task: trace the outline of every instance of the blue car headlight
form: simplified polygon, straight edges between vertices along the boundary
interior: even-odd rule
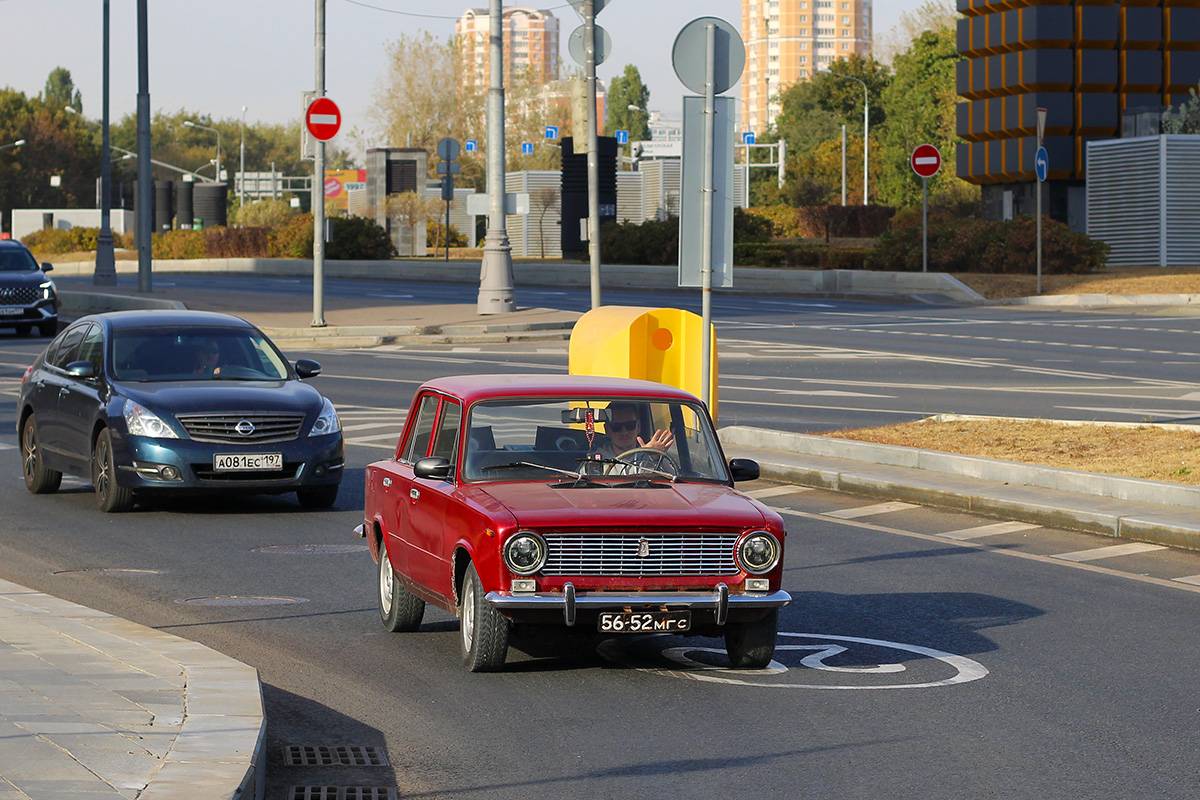
[[[179,439],[178,434],[160,418],[142,405],[127,399],[123,408],[123,415],[129,435],[163,439]]]
[[[323,407],[321,412],[315,421],[310,431],[309,436],[321,436],[336,433],[340,431],[340,423],[335,410],[331,402],[327,399],[323,399]]]
[[[56,299],[57,296],[56,291],[56,287],[53,281],[48,280],[40,284],[39,288],[42,290],[42,300],[52,299]]]

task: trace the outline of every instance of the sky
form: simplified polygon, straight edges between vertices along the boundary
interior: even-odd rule
[[[172,113],[182,109],[220,119],[238,120],[245,114],[247,122],[286,123],[301,118],[301,92],[315,87],[314,0],[160,0],[148,3],[150,104],[153,111]],[[453,34],[455,21],[468,6],[440,0],[326,0],[326,93],[338,103],[343,117],[342,141],[351,128],[369,129],[366,115],[384,71],[386,44],[404,34],[418,35],[426,30],[442,41]],[[85,117],[101,117],[102,0],[0,0],[0,28],[8,32],[0,52],[0,84],[34,97],[42,91],[49,73],[58,66],[68,69],[83,100]],[[678,118],[685,89],[674,74],[670,55],[676,35],[692,19],[714,15],[740,28],[740,0],[609,0],[596,20],[612,37],[613,53],[596,71],[603,81],[621,74],[626,64],[635,64],[650,92],[650,108]],[[111,0],[110,113],[114,122],[137,109],[137,0]],[[877,37],[891,29],[903,13],[917,8],[921,0],[875,0],[874,21]],[[574,64],[566,48],[567,37],[582,21],[566,0],[531,4],[561,18],[562,64]],[[486,0],[478,0],[473,6],[487,8]],[[372,141],[372,145],[398,144]]]

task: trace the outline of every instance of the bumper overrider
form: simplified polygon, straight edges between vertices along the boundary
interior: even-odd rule
[[[577,592],[573,584],[567,582],[562,593],[551,592],[516,593],[495,591],[486,594],[485,600],[501,612],[512,612],[560,610],[567,625],[574,626],[579,612],[619,611],[628,608],[664,607],[673,610],[713,611],[717,625],[724,625],[731,610],[761,610],[786,606],[791,600],[790,594],[783,590],[767,593],[730,594],[727,584],[717,584],[712,591],[624,593],[603,591],[599,592]]]

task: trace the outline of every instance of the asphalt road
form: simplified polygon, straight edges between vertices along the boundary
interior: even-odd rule
[[[408,797],[800,797],[1193,798],[1200,791],[1196,696],[1200,555],[1166,550],[1110,555],[1111,539],[1026,527],[984,530],[997,520],[759,483],[745,486],[785,513],[789,531],[785,585],[796,599],[783,615],[776,671],[732,675],[720,669],[720,643],[699,639],[617,638],[552,633],[517,639],[505,674],[471,676],[457,664],[457,622],[433,610],[418,634],[386,634],[376,618],[374,567],[350,529],[361,519],[362,467],[391,451],[415,384],[431,375],[483,371],[566,371],[564,345],[494,348],[404,348],[288,354],[317,357],[326,368],[316,384],[338,405],[348,442],[348,473],[336,510],[306,513],[288,496],[142,508],[124,516],[97,513],[87,485],[69,480],[56,496],[31,496],[21,483],[11,401],[0,406],[0,577],[205,643],[260,669],[268,704],[268,800],[290,797],[293,786],[397,786]],[[952,410],[994,414],[1024,402],[1030,415],[1060,416],[1072,406],[1109,406],[1109,417],[1129,418],[1139,406],[1195,414],[1195,392],[1186,345],[1196,320],[1129,315],[1138,331],[1104,331],[1127,323],[1119,315],[858,305],[841,302],[776,315],[732,309],[722,299],[715,314],[722,341],[722,422],[804,427],[858,424]],[[320,768],[285,764],[285,748],[302,744],[378,748],[390,765]],[[0,391],[9,398],[39,343],[0,335]],[[1152,341],[1171,351],[1127,369],[1072,343],[1144,349]],[[991,350],[955,337],[964,332],[1010,339]],[[1066,366],[1041,368],[1037,362],[1071,354]],[[938,408],[943,397],[975,405]]]

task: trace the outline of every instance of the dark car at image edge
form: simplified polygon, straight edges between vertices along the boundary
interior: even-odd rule
[[[35,327],[41,336],[52,336],[57,330],[60,303],[55,285],[45,274],[53,268],[49,263],[39,264],[29,249],[18,240],[0,240],[0,327],[12,327],[20,335],[28,335]]]

